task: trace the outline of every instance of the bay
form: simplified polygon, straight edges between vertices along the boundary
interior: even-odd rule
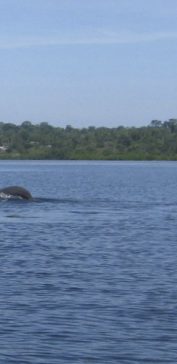
[[[1,188],[10,185],[19,185],[28,189],[33,195],[33,200],[0,199],[0,363],[42,364],[69,363],[118,363],[122,364],[149,363],[177,363],[177,357],[177,201],[177,162],[131,162],[7,161],[0,161]]]

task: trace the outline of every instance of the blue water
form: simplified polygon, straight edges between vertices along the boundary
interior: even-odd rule
[[[0,363],[36,364],[95,363],[104,364],[177,363],[177,162],[148,162],[144,163],[126,162],[20,162],[0,161],[1,187],[12,185],[20,185],[30,190],[34,197],[33,201],[14,200],[1,199],[0,204]]]

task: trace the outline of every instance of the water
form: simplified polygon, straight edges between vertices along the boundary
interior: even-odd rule
[[[8,185],[20,185],[30,190],[34,197],[34,201],[12,200],[1,199],[0,205],[0,363],[5,364],[62,364],[95,363],[104,364],[177,363],[177,177],[177,162],[148,162],[144,163],[112,162],[21,162],[0,161],[1,188]]]

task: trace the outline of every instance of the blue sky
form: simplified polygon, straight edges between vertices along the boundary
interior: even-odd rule
[[[90,125],[114,127],[119,125],[130,126],[146,125],[153,119],[166,120],[177,117],[177,0],[171,0],[61,0],[0,0],[0,121],[20,123],[28,119],[34,123],[45,121],[58,126],[64,126],[69,124],[75,127],[86,127]]]

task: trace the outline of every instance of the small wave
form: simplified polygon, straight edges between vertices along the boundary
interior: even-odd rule
[[[23,203],[26,203],[30,201],[31,200],[28,200],[24,199],[20,196],[11,195],[3,193],[0,193],[0,203],[3,204],[1,203],[5,204],[3,203],[7,204],[5,203],[9,204],[11,203],[16,204],[21,203],[19,204]]]
[[[2,191],[0,194],[0,199],[9,199],[13,196],[3,193]]]
[[[15,200],[13,199],[17,200],[15,199],[20,200],[24,199],[20,196],[7,194],[3,192],[1,192],[0,195],[0,199],[3,200]]]

